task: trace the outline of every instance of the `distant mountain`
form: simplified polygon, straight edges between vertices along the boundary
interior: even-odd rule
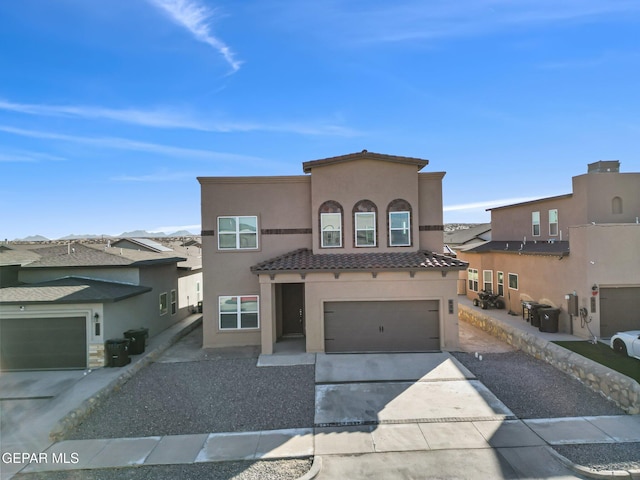
[[[35,235],[33,236],[29,236],[22,239],[15,239],[18,240],[28,242],[38,242],[49,241],[49,239],[43,236],[39,235]]]
[[[110,238],[115,238],[111,236],[103,234],[104,235],[84,234],[72,234],[64,237],[59,238],[58,240],[70,240],[89,239]]]
[[[178,231],[173,233],[167,234],[163,232],[150,232],[143,230],[135,230],[137,231],[125,232],[118,236],[124,238],[158,238],[173,237],[194,236],[194,234],[188,231],[184,230]]]

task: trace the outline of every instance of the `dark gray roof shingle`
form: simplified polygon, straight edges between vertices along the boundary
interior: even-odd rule
[[[50,281],[9,287],[0,289],[0,303],[10,304],[49,303],[94,303],[115,302],[151,291],[150,287],[141,286],[74,277],[66,277]]]
[[[459,270],[467,268],[467,263],[453,258],[427,251],[405,252],[356,253],[336,254],[314,254],[308,249],[300,249],[255,265],[251,267],[251,271],[257,274],[264,273],[294,271],[373,271],[390,270],[388,271],[429,269],[442,270]]]
[[[473,247],[467,249],[463,249],[464,252],[476,253],[493,252],[499,252],[527,254],[536,255],[549,255],[564,256],[569,255],[569,241],[555,241],[551,242],[541,241],[528,241],[525,243],[521,240],[515,240],[513,241],[492,241]]]

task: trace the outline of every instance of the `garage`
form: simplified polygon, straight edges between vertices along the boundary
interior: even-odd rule
[[[600,337],[610,337],[619,331],[636,330],[640,328],[640,287],[609,287],[605,288],[600,288]]]
[[[86,317],[69,317],[55,318],[6,318],[0,320],[0,370],[6,371],[56,369],[84,369],[87,365]]]
[[[324,302],[325,353],[369,352],[423,352],[440,350],[439,305],[438,300],[413,300],[409,301],[358,301]]]

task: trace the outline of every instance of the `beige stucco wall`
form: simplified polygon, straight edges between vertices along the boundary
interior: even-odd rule
[[[249,271],[252,265],[300,248],[311,248],[311,233],[279,234],[259,234],[257,250],[218,250],[217,241],[217,217],[228,215],[239,216],[246,215],[258,217],[258,230],[289,229],[311,229],[310,207],[311,195],[310,176],[293,176],[289,177],[201,177],[202,225],[203,232],[216,232],[212,235],[203,235],[203,299],[205,306],[203,313],[203,343],[205,347],[223,346],[260,345],[260,330],[232,331],[221,331],[218,327],[218,297],[224,295],[260,295],[260,288],[257,276]]]
[[[573,329],[573,334],[583,338],[600,335],[600,313],[599,296],[595,294],[596,310],[591,310],[592,287],[640,286],[640,278],[637,273],[640,269],[640,224],[628,224],[611,224],[581,225],[570,228],[570,254],[562,259],[558,256],[528,255],[495,252],[482,254],[460,252],[459,258],[470,263],[469,267],[478,269],[479,285],[482,289],[482,270],[493,270],[494,291],[497,291],[497,271],[505,272],[505,300],[508,308],[517,313],[521,313],[520,300],[531,300],[548,304],[561,309],[559,328],[561,332],[568,333]],[[576,292],[579,306],[588,309],[588,325],[579,318],[571,318],[567,312],[568,306],[564,295]],[[508,289],[508,272],[519,274],[519,287],[517,291]],[[467,297],[471,299],[478,297],[475,292],[467,290]]]
[[[419,249],[418,224],[420,216],[420,209],[417,167],[413,165],[408,165],[365,159],[312,168],[311,208],[306,214],[313,218],[313,253],[353,253],[395,251],[414,251]],[[408,201],[412,207],[412,247],[388,247],[387,230],[387,205],[398,197]],[[352,209],[357,202],[367,199],[375,203],[378,211],[377,219],[377,230],[378,246],[374,248],[355,247],[352,217]],[[343,246],[339,248],[321,248],[318,217],[319,207],[328,199],[340,203],[343,209]]]
[[[375,279],[369,272],[340,273],[339,278],[335,278],[334,273],[310,273],[305,276],[305,322],[306,346],[308,352],[324,352],[324,303],[333,301],[380,300],[438,300],[440,308],[440,329],[441,349],[446,350],[454,350],[458,348],[458,328],[456,284],[457,280],[457,272],[449,272],[444,279],[440,271],[433,272],[416,272],[413,279],[408,272],[398,272],[378,273]],[[266,331],[263,335],[263,353],[271,353],[268,348],[275,340],[275,317],[274,302],[268,299],[272,294],[276,282],[301,282],[301,277],[297,274],[279,274],[273,280],[267,275],[260,275],[261,291],[261,319],[263,327]],[[448,300],[453,300],[453,314],[448,313]]]

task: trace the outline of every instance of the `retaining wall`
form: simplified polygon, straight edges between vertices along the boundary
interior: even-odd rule
[[[458,309],[459,319],[481,329],[486,332],[536,358],[546,362],[575,378],[592,390],[601,394],[612,401],[629,414],[640,414],[640,384],[634,380],[609,368],[532,334],[520,330],[502,322],[488,315],[483,311],[465,305],[459,304]]]

